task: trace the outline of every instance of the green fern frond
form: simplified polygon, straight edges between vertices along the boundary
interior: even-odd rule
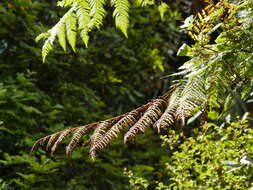
[[[60,23],[58,30],[57,35],[60,46],[62,47],[65,52],[66,52],[66,33],[65,22],[61,24]]]
[[[57,4],[59,6],[64,7],[68,7],[74,4],[76,0],[60,0],[62,1],[58,1]]]
[[[143,7],[150,6],[155,4],[155,0],[142,0],[141,3],[142,8]]]
[[[111,0],[112,7],[113,5],[115,9],[114,8],[113,16],[115,19],[115,23],[117,28],[121,30],[126,37],[128,37],[127,32],[127,31],[129,24],[129,9],[130,5],[128,0]]]
[[[103,22],[103,20],[105,16],[106,11],[105,11],[104,7],[105,1],[103,0],[88,0],[89,4],[91,8],[90,14],[91,18],[90,23],[89,21],[88,27],[91,29],[95,28],[99,29]]]
[[[40,34],[36,39],[36,41],[38,41],[44,38],[47,38],[42,48],[42,59],[44,63],[45,61],[45,60],[47,56],[53,48],[53,44],[56,38],[57,35],[58,39],[58,40],[63,49],[66,50],[66,37],[65,22],[71,17],[72,17],[74,11],[74,7],[73,7],[66,13],[54,27],[47,32],[45,33]]]
[[[193,78],[188,80],[182,91],[181,96],[179,100],[179,105],[176,110],[175,116],[177,120],[181,121],[181,123],[184,127],[185,123],[185,119],[193,114],[196,110],[196,108],[200,107],[205,102],[207,98],[206,97],[204,82],[205,79],[200,77],[195,77]]]
[[[169,8],[169,7],[166,3],[162,2],[161,3],[158,7],[158,9],[161,19],[164,20],[164,16],[166,12]]]
[[[42,48],[42,61],[44,64],[47,56],[50,52],[51,51],[53,50],[52,43],[53,43],[51,39],[49,37],[45,42]]]
[[[65,20],[66,28],[66,33],[68,42],[74,52],[75,52],[76,39],[77,31],[77,19],[76,14],[74,14],[73,12],[69,14],[69,18]]]
[[[90,8],[89,2],[86,0],[79,0],[76,8],[76,12],[78,21],[78,28],[80,32],[81,39],[82,39],[86,47],[88,46],[89,36],[88,34],[90,30],[89,28],[89,24],[91,19],[90,12],[91,11]]]
[[[50,37],[50,33],[49,32],[46,32],[39,34],[35,39],[36,44],[38,41],[48,39],[46,38]]]

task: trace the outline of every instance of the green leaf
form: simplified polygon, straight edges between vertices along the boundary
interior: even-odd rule
[[[74,13],[70,13],[69,17],[70,18],[65,21],[66,25],[66,30],[68,31],[66,31],[68,43],[69,43],[71,47],[74,52],[76,51],[75,48],[76,43],[77,27],[77,18],[75,14]]]
[[[161,19],[164,20],[164,15],[167,11],[169,7],[166,3],[162,2],[161,3],[158,7],[158,9]]]
[[[88,25],[90,21],[91,17],[90,16],[90,8],[88,2],[85,0],[84,1],[80,1],[77,8],[76,15],[77,13],[78,25],[78,29],[80,30],[80,34],[81,38],[83,41],[86,47],[88,46],[89,34],[88,36],[89,29]]]
[[[53,50],[52,44],[51,43],[49,38],[44,44],[42,48],[42,60],[44,64],[46,59],[46,58],[50,51]]]
[[[177,56],[191,56],[192,54],[191,47],[184,43],[179,49],[177,53]]]
[[[128,37],[127,32],[127,31],[129,24],[129,9],[130,5],[128,1],[129,0],[111,0],[111,4],[113,5],[115,9],[114,8],[113,16],[115,19],[115,23],[117,28],[120,29],[125,36],[126,38]]]
[[[66,52],[66,34],[65,23],[63,23],[59,25],[58,32],[57,34],[59,43],[65,52]]]
[[[50,35],[50,33],[48,32],[44,32],[46,33],[42,33],[38,35],[35,39],[35,41],[36,43],[42,39],[44,40],[45,39],[49,37]]]
[[[95,28],[99,29],[103,22],[104,16],[105,18],[105,12],[106,14],[104,7],[105,0],[88,0],[90,5],[91,9],[90,13],[91,19],[88,25],[89,28],[91,29]]]

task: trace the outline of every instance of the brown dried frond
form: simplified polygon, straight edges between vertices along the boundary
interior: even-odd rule
[[[94,157],[97,151],[101,150],[107,146],[111,141],[119,136],[123,130],[127,129],[133,125],[137,121],[140,116],[140,114],[138,111],[134,110],[127,114],[115,124],[104,134],[103,138],[99,139],[101,140],[99,141],[91,147],[90,152],[91,157]]]
[[[90,138],[90,151],[93,150],[97,143],[98,144],[104,136],[105,134],[111,126],[111,123],[107,121],[104,121],[100,123],[94,131],[92,136]]]
[[[161,117],[163,109],[167,106],[168,99],[170,98],[171,94],[178,86],[177,84],[169,91],[159,98],[151,101],[150,102],[135,109],[130,112],[99,122],[95,122],[87,125],[74,128],[67,129],[53,134],[40,139],[35,143],[33,147],[31,153],[40,145],[46,145],[46,150],[53,155],[56,150],[61,143],[72,133],[72,137],[66,148],[66,152],[67,156],[71,156],[72,153],[76,147],[81,146],[85,146],[90,145],[90,153],[91,157],[94,157],[96,153],[107,146],[112,140],[116,138],[122,133],[130,128],[129,132],[125,136],[125,141],[135,136],[140,132],[145,132],[146,128],[153,126],[156,121]],[[80,142],[82,137],[89,132],[92,128],[96,128],[95,129],[92,136],[87,140],[83,143]]]
[[[206,123],[207,119],[208,111],[208,106],[207,103],[204,107],[200,116],[200,126],[202,126]]]
[[[165,111],[159,119],[159,121],[158,119],[154,125],[154,127],[158,132],[159,134],[160,130],[160,129],[169,127],[171,125],[174,123],[175,119],[174,113],[175,113],[179,103],[179,100],[181,96],[182,88],[180,87],[178,87],[171,95],[168,100],[168,105]]]
[[[62,132],[58,132],[56,133],[51,135],[49,139],[46,147],[46,151],[49,151],[50,149],[54,144],[55,143]]]
[[[90,130],[90,128],[86,126],[80,126],[82,127],[78,127],[73,133],[72,139],[71,140],[66,148],[66,154],[69,158],[70,157],[74,149],[78,146],[79,146],[81,138]]]
[[[125,135],[124,138],[124,142],[126,143],[129,139],[133,138],[140,132],[144,133],[147,128],[152,127],[155,122],[159,119],[162,114],[162,108],[168,105],[167,104],[163,99],[155,99],[150,106],[144,114],[138,121],[139,122],[135,123]]]
[[[73,132],[74,131],[70,129],[66,129],[68,130],[63,131],[59,136],[55,143],[54,144],[51,149],[51,155],[52,157],[54,153],[58,147],[63,141],[65,139],[66,139],[67,136]]]
[[[32,148],[31,153],[33,153],[35,149],[39,146],[44,146],[46,143],[46,151],[51,151],[51,155],[55,151],[58,145],[64,140],[66,132],[68,134],[77,129],[75,128],[69,128],[71,129],[66,129],[62,131],[58,132],[52,134],[42,138],[36,141]]]
[[[187,102],[187,101],[185,102],[179,106],[177,110],[176,111],[176,119],[181,122],[180,123],[183,127],[185,124],[185,122],[186,118],[187,118],[192,115],[192,114],[196,109],[199,105],[192,102]]]
[[[51,135],[49,135],[45,137],[41,138],[35,142],[30,152],[31,155],[39,146],[43,146],[50,138],[53,134]]]

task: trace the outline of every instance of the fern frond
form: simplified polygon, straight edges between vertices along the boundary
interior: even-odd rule
[[[196,108],[200,107],[205,102],[207,98],[206,97],[204,82],[204,78],[198,77],[193,77],[195,78],[190,78],[182,91],[181,96],[179,101],[179,105],[176,110],[175,117],[177,120],[181,121],[182,126],[186,125],[185,124],[185,119],[193,114],[196,110]]]
[[[55,38],[48,38],[45,42],[42,48],[42,62],[45,63],[46,58],[49,53],[53,50],[53,46],[52,46],[54,39]]]
[[[154,127],[158,132],[159,133],[161,128],[166,128],[173,124],[175,120],[175,116],[174,114],[179,104],[180,96],[181,98],[182,87],[180,86],[175,89],[177,90],[174,90],[168,100],[168,105],[165,111],[162,115],[157,121],[154,125]]]
[[[128,37],[127,32],[127,31],[129,24],[129,9],[130,5],[128,0],[111,0],[112,7],[113,5],[115,9],[114,10],[113,15],[115,19],[115,23],[117,28],[121,30],[126,37]]]
[[[101,140],[104,136],[107,131],[111,126],[110,123],[111,125],[111,123],[107,121],[104,121],[100,123],[94,131],[92,136],[90,138],[90,146],[91,144],[90,149],[90,155],[92,155],[92,151],[94,148]]]
[[[89,34],[88,36],[89,30],[89,24],[91,19],[90,14],[90,6],[88,1],[86,0],[78,0],[78,2],[76,8],[76,12],[78,20],[78,28],[80,31],[80,35],[86,47],[88,46]]]
[[[88,27],[92,29],[95,28],[99,29],[102,24],[106,12],[104,8],[105,1],[103,0],[88,0],[89,4],[91,8],[90,15],[92,17],[88,25]]]
[[[65,21],[66,25],[66,33],[68,42],[74,52],[75,52],[76,39],[77,31],[77,18],[75,13],[74,15],[73,11],[71,14],[70,12],[69,18]]]
[[[162,108],[165,107],[166,107],[167,103],[162,99],[156,99],[151,105],[144,114],[130,129],[126,134],[125,133],[124,140],[125,144],[129,139],[133,138],[140,132],[144,133],[146,129],[150,127],[159,119],[162,114]]]
[[[55,155],[54,154],[54,153],[58,147],[63,141],[65,139],[66,139],[67,136],[72,133],[73,130],[69,129],[67,129],[61,133],[58,138],[55,142],[51,149],[51,156]]]
[[[89,155],[94,158],[97,153],[109,145],[109,143],[121,135],[125,131],[127,131],[124,137],[125,144],[130,139],[134,138],[139,132],[145,133],[146,129],[153,126],[159,130],[173,124],[177,120],[183,120],[189,116],[194,112],[196,107],[200,106],[204,102],[205,98],[203,87],[203,80],[192,78],[186,84],[180,86],[177,84],[168,92],[159,98],[151,101],[150,102],[135,109],[125,114],[99,122],[92,123],[87,125],[65,130],[50,135],[38,140],[33,147],[32,152],[39,145],[44,146],[47,142],[46,150],[51,152],[52,156],[59,145],[68,135],[73,134],[73,135],[66,149],[67,156],[71,156],[72,153],[77,146],[85,146],[90,145]],[[82,137],[89,132],[91,128],[95,128],[91,137],[83,144],[80,143]],[[163,112],[166,107],[165,113]]]
[[[231,18],[228,16],[231,14],[226,14],[232,12],[234,9],[234,5],[225,0],[222,0],[215,4],[213,1],[209,0],[205,0],[205,2],[209,4],[200,12],[196,15],[194,19],[193,26],[189,32],[190,33],[188,33],[193,40],[197,41],[201,41],[201,43],[208,43],[210,40],[210,34],[219,28],[222,25],[217,25],[217,20],[219,24],[219,19],[224,21],[227,20],[226,22],[231,22]]]
[[[41,138],[35,142],[31,149],[30,154],[31,154],[40,146],[42,146],[50,139],[51,135],[48,135],[48,136]]]
[[[79,144],[81,139],[90,129],[90,128],[86,126],[81,126],[83,127],[78,127],[74,132],[73,130],[73,135],[71,140],[66,148],[66,154],[69,158],[70,157],[73,151]]]
[[[76,0],[60,0],[62,1],[58,1],[57,4],[59,6],[64,7],[68,7],[74,4]]]
[[[42,39],[43,39],[43,40],[48,38],[50,35],[50,33],[49,32],[45,32],[40,34],[35,38],[35,41],[36,43]]]
[[[127,129],[136,123],[136,122],[140,116],[140,114],[138,111],[134,110],[127,114],[109,129],[100,140],[100,141],[95,144],[91,147],[90,152],[91,157],[94,157],[96,153],[106,147],[112,140],[117,138],[125,129]]]
[[[61,47],[62,47],[65,52],[66,50],[66,34],[65,21],[61,24],[59,24],[59,26],[57,34],[58,40]]]
[[[150,6],[155,4],[155,1],[153,0],[137,0],[140,1],[142,7]]]
[[[47,38],[42,48],[42,59],[44,63],[47,56],[53,48],[53,44],[56,38],[57,35],[58,39],[58,40],[63,49],[66,50],[66,37],[65,22],[71,17],[72,17],[74,11],[74,7],[73,7],[66,13],[54,27],[45,33],[40,34],[36,39],[36,41],[38,41],[44,38]]]
[[[54,144],[57,140],[61,133],[62,132],[57,132],[59,133],[56,133],[52,135],[51,136],[48,141],[46,148],[46,151],[49,151],[50,149]]]

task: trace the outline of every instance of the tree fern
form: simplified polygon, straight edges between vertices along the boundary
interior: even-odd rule
[[[71,156],[71,155],[73,151],[79,144],[82,137],[88,132],[89,128],[85,126],[83,126],[78,128],[73,132],[73,136],[72,136],[71,140],[66,148],[66,152],[67,156]]]
[[[211,1],[205,10],[210,10],[202,12],[197,16],[190,18],[194,20],[190,23],[199,27],[194,29],[192,25],[187,27],[191,29],[191,34],[196,42],[193,46],[183,45],[179,50],[179,55],[190,56],[191,60],[187,61],[180,69],[183,70],[176,74],[176,76],[182,76],[177,85],[162,96],[143,105],[129,112],[104,121],[94,123],[79,127],[58,132],[38,140],[33,147],[32,151],[39,145],[46,145],[47,149],[53,153],[65,137],[69,134],[73,134],[72,139],[66,149],[67,155],[70,155],[77,146],[85,146],[90,145],[90,155],[93,157],[101,150],[117,137],[126,132],[124,139],[126,141],[133,138],[140,132],[144,132],[149,128],[153,127],[159,131],[173,125],[177,126],[179,124],[183,125],[187,124],[186,120],[198,111],[202,111],[200,120],[201,126],[206,119],[207,109],[220,115],[216,108],[224,108],[222,112],[228,112],[232,106],[232,98],[236,99],[235,94],[240,94],[242,99],[250,92],[241,90],[246,85],[252,90],[252,71],[253,67],[252,44],[249,39],[253,39],[252,26],[253,22],[252,1],[246,1],[245,3],[231,4],[224,0],[216,4]],[[211,33],[206,30],[208,27],[211,31],[216,30],[218,25],[221,30],[214,42],[211,41]],[[82,136],[93,130],[94,132],[90,139],[84,143],[80,143]],[[116,5],[118,1],[112,1],[116,11],[122,9],[127,10],[128,4]],[[47,33],[40,36],[42,38],[47,38]],[[120,15],[115,12],[115,17]],[[125,13],[124,17],[129,17]],[[218,12],[222,9],[222,13]]]
[[[88,46],[89,34],[92,30],[96,29],[100,29],[103,23],[104,18],[106,14],[105,6],[108,2],[114,8],[113,15],[115,22],[116,28],[120,30],[127,38],[127,30],[129,26],[129,13],[131,5],[129,0],[113,0],[109,1],[101,0],[63,0],[58,2],[58,6],[70,8],[68,12],[64,15],[56,25],[46,32],[39,35],[36,39],[36,41],[42,39],[44,40],[44,44],[42,48],[42,59],[44,63],[47,56],[53,49],[53,44],[57,36],[60,45],[66,52],[66,40],[68,42],[74,52],[75,52],[76,38],[78,33],[79,34],[86,47]],[[146,0],[145,1],[131,2],[135,6],[144,6],[151,5],[155,4],[154,1]],[[163,7],[165,7],[165,3],[162,3]],[[164,14],[164,9],[162,14]]]

